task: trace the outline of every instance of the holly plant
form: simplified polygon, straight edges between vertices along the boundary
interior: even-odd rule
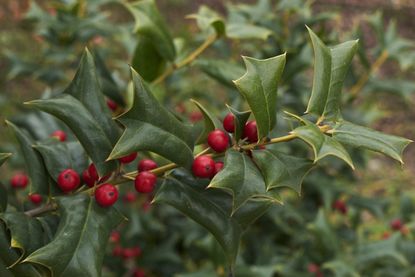
[[[285,82],[284,69],[289,60],[300,58],[284,53],[264,58],[241,56],[245,66],[244,70],[233,67],[232,80],[225,74],[221,81],[240,93],[236,100],[219,108],[224,113],[218,113],[197,99],[189,99],[187,103],[199,110],[202,121],[191,123],[160,100],[161,87],[169,93],[166,82],[180,82],[173,74],[193,63],[209,69],[221,69],[217,63],[212,67],[197,58],[209,47],[224,40],[266,40],[272,32],[263,26],[224,19],[207,8],[201,8],[198,13],[189,17],[195,19],[201,31],[202,44],[193,51],[183,50],[178,41],[173,39],[153,0],[143,0],[123,5],[135,18],[134,33],[138,41],[130,71],[130,80],[122,100],[108,103],[108,93],[103,93],[102,76],[96,60],[89,50],[85,49],[73,80],[62,90],[23,104],[46,122],[51,132],[39,138],[33,128],[26,128],[20,121],[6,120],[7,125],[17,140],[28,174],[18,173],[11,180],[11,186],[17,190],[29,186],[29,200],[24,206],[14,200],[10,202],[2,191],[0,199],[0,245],[0,268],[3,276],[100,276],[108,240],[118,241],[119,237],[112,230],[118,226],[128,224],[119,200],[120,191],[126,188],[134,189],[140,195],[149,195],[153,205],[170,205],[206,229],[218,242],[225,258],[229,275],[233,277],[243,235],[254,222],[268,211],[285,203],[284,195],[287,188],[301,196],[303,182],[313,168],[335,166],[339,159],[353,171],[355,162],[349,153],[359,148],[381,153],[403,164],[402,153],[411,140],[383,133],[346,120],[342,112],[342,91],[348,70],[359,47],[358,39],[327,46],[309,26],[303,28],[314,54],[314,72],[307,105],[300,114],[288,105],[286,109],[281,102],[290,91],[284,88],[284,94],[277,92]],[[122,250],[114,248],[112,253],[129,258],[140,255],[140,249],[134,247]],[[13,154],[0,154],[0,165]],[[338,201],[336,209],[344,211],[345,207]],[[222,61],[223,68],[233,66]],[[301,150],[292,152],[292,144]],[[323,217],[319,213],[318,226]],[[145,276],[136,271],[134,276]],[[203,87],[207,94],[210,87]],[[132,163],[139,160],[137,167]]]

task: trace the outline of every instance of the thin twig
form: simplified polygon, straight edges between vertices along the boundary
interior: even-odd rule
[[[56,210],[57,209],[57,205],[54,203],[50,202],[42,206],[26,211],[25,213],[27,216],[34,217],[47,212]]]

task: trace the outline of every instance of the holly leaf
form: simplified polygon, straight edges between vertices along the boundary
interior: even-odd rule
[[[80,194],[70,197],[63,197],[57,199],[59,210],[61,217],[57,232],[53,240],[48,244],[37,250],[28,256],[23,262],[43,265],[50,270],[53,276],[100,276],[102,264],[106,246],[111,230],[115,228],[123,219],[122,215],[114,208],[104,208],[98,205],[93,198],[85,194]]]
[[[146,38],[157,50],[160,56],[169,61],[173,61],[176,56],[176,52],[172,38],[168,30],[167,25],[162,16],[161,16],[154,0],[143,0],[130,3],[124,3],[124,4],[134,17],[135,23],[134,32],[141,36]]]
[[[233,135],[233,139],[234,137],[235,141],[239,141],[242,138],[243,134],[244,127],[246,123],[249,118],[251,113],[250,111],[246,111],[240,112],[228,105],[226,105],[229,111],[234,115],[234,119],[235,129]]]
[[[37,144],[33,146],[42,156],[49,174],[56,182],[59,175],[62,171],[69,168],[73,169],[80,174],[88,167],[88,159],[82,147],[79,143],[75,141],[69,142],[62,142],[54,140],[41,143],[37,143]]]
[[[133,104],[129,111],[117,118],[126,128],[124,132],[111,153],[108,159],[116,159],[137,151],[151,151],[164,157],[181,166],[189,168],[193,160],[193,152],[194,142],[191,133],[191,128],[181,122],[172,114],[168,111],[157,101],[139,75],[132,69],[132,76],[134,88],[134,97]]]
[[[212,31],[214,31],[218,37],[219,36],[224,35],[226,31],[225,20],[217,13],[206,6],[202,5],[199,9],[197,14],[192,14],[187,16],[187,18],[190,18],[195,19],[198,26],[200,30],[207,32]]]
[[[34,141],[31,136],[19,128],[11,122],[6,120],[6,124],[12,129],[16,137],[25,162],[26,167],[30,180],[30,193],[36,193],[45,194],[48,192],[48,188],[47,184],[49,183],[47,171],[45,167],[41,156],[32,147]]]
[[[192,101],[198,108],[202,114],[203,115],[204,123],[204,128],[202,132],[197,139],[195,144],[197,145],[206,141],[207,138],[209,133],[214,130],[220,128],[219,126],[220,126],[216,119],[212,116],[208,110],[203,107],[200,103],[195,100],[191,99],[191,103]]]
[[[354,124],[347,121],[339,121],[334,127],[332,131],[333,138],[341,143],[355,147],[363,148],[384,154],[398,161],[403,164],[402,156],[404,149],[413,141],[401,137],[385,134],[381,132],[365,127]]]
[[[322,266],[322,268],[332,272],[336,277],[360,277],[360,274],[356,272],[354,268],[350,263],[340,260],[333,260],[335,261],[325,262]]]
[[[253,158],[255,163],[259,168],[265,179],[265,183],[268,190],[281,187],[287,187],[292,189],[300,195],[301,193],[301,185],[305,177],[314,165],[310,160],[296,157],[271,149],[264,149],[262,150],[253,150]]]
[[[341,159],[347,163],[354,170],[354,166],[350,156],[347,151],[342,144],[335,139],[329,136],[324,134],[316,125],[307,120],[301,118],[291,114],[290,115],[301,121],[305,125],[297,128],[290,132],[295,135],[311,146],[313,150],[314,156],[314,163],[325,157],[330,155],[335,156]]]
[[[0,153],[0,167],[12,154],[10,153]]]
[[[276,116],[277,94],[278,82],[281,77],[285,64],[286,55],[285,54],[262,60],[247,57],[243,57],[247,71],[242,77],[234,81],[235,84],[240,92],[247,101],[257,122],[258,134],[258,139],[260,140],[267,136],[269,132],[273,129],[276,123]]]
[[[244,69],[240,66],[229,61],[218,60],[214,60],[208,59],[210,60],[197,59],[193,64],[200,68],[204,73],[221,83],[231,88],[234,88],[234,83],[231,81],[238,78],[244,74]]]
[[[265,183],[260,171],[248,156],[232,149],[231,149],[226,152],[226,155],[224,161],[224,168],[213,178],[208,187],[209,188],[216,188],[221,189],[233,196],[232,215],[244,204],[251,199],[280,203],[279,197],[271,193],[267,193]]]
[[[229,23],[226,28],[226,36],[233,39],[258,39],[265,40],[274,33],[270,30],[270,29],[246,23],[241,23],[237,22],[239,23]]]

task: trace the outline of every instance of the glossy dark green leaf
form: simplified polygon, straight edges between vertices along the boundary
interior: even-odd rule
[[[48,175],[42,159],[40,154],[35,151],[32,147],[34,140],[26,133],[15,125],[9,121],[6,121],[7,125],[12,129],[16,137],[18,142],[25,161],[26,167],[30,180],[30,193],[35,193],[46,194],[48,190]]]
[[[341,95],[344,81],[353,57],[357,51],[358,45],[358,40],[350,41],[338,45],[330,49],[331,61],[331,74],[329,90],[324,110],[323,115],[327,120],[337,120],[341,115],[340,113]]]
[[[204,227],[211,233],[213,234],[225,252],[226,256],[231,264],[234,263],[238,252],[239,244],[242,231],[236,220],[230,217],[217,205],[209,199],[199,193],[194,189],[174,179],[167,179],[158,191],[154,199],[154,203],[166,203],[174,207]]]
[[[63,197],[58,199],[59,210],[61,217],[58,229],[53,241],[29,255],[23,262],[28,263],[40,264],[50,269],[54,276],[100,276],[102,264],[106,246],[111,230],[117,226],[123,219],[122,215],[113,207],[108,208],[104,208],[98,205],[93,198],[85,194],[80,194],[70,197]]]
[[[17,262],[26,257],[31,253],[41,247],[46,243],[43,238],[43,231],[42,226],[36,218],[30,217],[21,212],[8,212],[0,215],[0,219],[5,223],[7,227],[10,231],[11,237],[11,241],[10,243],[11,247],[19,249],[21,255]]]
[[[277,91],[279,80],[282,74],[285,64],[285,54],[262,60],[260,60],[248,57],[243,57],[247,70],[245,74],[234,82],[238,89],[247,101],[257,122],[258,134],[258,139],[260,140],[267,136],[274,127],[276,123]]]
[[[334,126],[332,133],[334,139],[344,144],[356,147],[364,148],[384,154],[398,161],[403,164],[402,155],[406,146],[412,142],[411,140],[396,136],[385,134],[381,132],[345,121],[340,121]]]
[[[46,167],[51,177],[56,181],[60,173],[64,170],[69,168],[73,169],[80,174],[87,168],[89,164],[88,159],[82,147],[79,143],[74,141],[70,142],[50,141],[45,142],[47,143],[38,143],[33,146],[42,156]]]
[[[330,155],[335,156],[341,159],[347,163],[353,170],[354,168],[353,163],[349,154],[342,144],[335,139],[325,134],[314,124],[309,121],[296,116],[293,116],[301,121],[305,125],[297,128],[290,132],[297,136],[305,142],[310,145],[313,150],[314,154],[314,163],[321,159],[325,157]]]
[[[323,114],[327,99],[330,87],[331,71],[332,62],[330,50],[311,29],[307,27],[311,40],[313,46],[314,54],[314,67],[313,86],[311,96],[309,100],[307,108],[306,113],[314,113],[319,115]]]
[[[158,52],[160,56],[167,60],[172,61],[175,59],[176,53],[173,41],[171,36],[168,30],[167,25],[163,18],[160,14],[154,0],[142,0],[131,3],[124,3],[125,5],[134,17],[135,21],[135,26],[134,31],[141,36],[146,38],[156,47]]]
[[[150,82],[154,80],[163,73],[166,64],[166,60],[161,56],[157,50],[156,46],[152,44],[152,43],[147,37],[143,36],[138,36],[138,42],[136,47],[134,53],[131,66],[142,76],[144,80]]]
[[[203,115],[204,123],[204,128],[202,132],[199,136],[196,141],[196,144],[198,144],[206,142],[207,137],[210,132],[214,130],[219,128],[219,124],[217,120],[213,117],[207,109],[203,107],[200,103],[195,100],[191,99],[191,100],[198,108],[202,114]]]
[[[134,87],[134,99],[133,104],[129,111],[117,118],[126,128],[124,132],[111,153],[109,159],[116,159],[137,151],[151,151],[160,155],[181,166],[190,167],[193,160],[193,152],[194,142],[191,134],[191,130],[190,126],[184,124],[162,106],[155,98],[141,78],[133,69],[132,76]]]
[[[234,88],[234,84],[232,80],[234,80],[238,78],[244,74],[244,69],[240,66],[228,61],[217,60],[213,60],[209,59],[210,60],[197,59],[193,64],[200,68],[202,71],[214,79],[225,85],[229,87]]]
[[[51,114],[62,120],[71,129],[78,139],[91,159],[92,159],[101,177],[116,169],[117,165],[116,161],[105,161],[112,149],[112,145],[110,141],[103,130],[91,114],[82,103],[75,98],[67,94],[64,94],[50,99],[29,101],[27,104],[41,110]]]
[[[242,138],[243,134],[244,127],[251,113],[250,111],[246,111],[242,112],[238,111],[230,106],[228,104],[227,107],[229,110],[234,116],[235,130],[233,134],[233,139],[234,137],[235,141],[239,141]]]
[[[196,19],[197,24],[199,28],[203,31],[208,31],[212,30],[213,31],[219,36],[225,34],[226,30],[225,22],[223,18],[217,13],[206,6],[202,5],[199,9],[197,14],[193,14],[188,16],[188,18],[191,18]]]
[[[4,224],[0,221],[0,258],[4,263],[8,267],[14,264],[19,259],[20,255],[17,251],[10,246],[10,238],[7,232]],[[12,267],[8,269],[12,272],[14,276],[41,277],[45,276],[32,265],[24,264],[17,264]]]
[[[232,214],[250,199],[254,199],[272,202],[280,202],[276,195],[268,193],[267,194],[265,182],[259,170],[249,157],[246,154],[238,152],[230,148],[226,153],[224,161],[224,167],[212,180],[208,187],[209,188],[215,188],[222,189],[233,196]]]
[[[258,39],[265,40],[272,35],[273,32],[271,30],[264,27],[254,25],[246,23],[229,23],[226,27],[226,36],[233,39]]]
[[[0,167],[12,154],[10,153],[0,153]]]
[[[265,179],[265,183],[267,187],[267,190],[280,187],[288,187],[294,190],[299,194],[301,194],[301,185],[303,180],[314,164],[308,159],[295,157],[272,149],[264,149],[262,150],[253,150],[253,159],[260,169]]]

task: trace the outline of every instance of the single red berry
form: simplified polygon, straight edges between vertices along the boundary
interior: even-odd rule
[[[125,248],[123,249],[122,256],[124,259],[128,259],[136,257],[140,255],[141,253],[141,249],[137,246],[135,247],[129,248]]]
[[[392,230],[398,231],[399,230],[403,227],[403,225],[402,221],[398,218],[396,219],[395,219],[390,222],[390,226]]]
[[[153,169],[157,168],[157,165],[158,166],[156,162],[150,159],[144,159],[140,161],[138,165],[138,169],[140,172],[145,171],[149,171]]]
[[[316,273],[320,270],[318,265],[314,263],[310,263],[309,265],[308,263],[307,269],[309,273]]]
[[[244,127],[243,137],[248,139],[249,142],[253,143],[258,141],[257,126],[257,125],[256,121],[248,121]]]
[[[116,111],[118,107],[117,103],[115,102],[111,99],[107,99],[106,102],[109,109],[113,111]]]
[[[57,138],[58,140],[62,142],[66,140],[66,133],[64,131],[60,130],[58,130],[54,131],[51,135],[51,137]]]
[[[208,139],[207,137],[208,144],[213,150],[220,153],[221,152],[225,152],[229,145],[229,137],[224,131],[217,129],[213,131],[211,131],[208,135]]]
[[[193,162],[192,167],[192,171],[195,176],[202,178],[209,178],[214,175],[215,169],[215,163],[213,159],[209,156],[205,155],[204,155],[197,157]]]
[[[333,208],[334,209],[338,211],[343,214],[346,214],[348,210],[347,206],[345,202],[345,201],[339,199],[335,201],[332,206]]]
[[[215,175],[220,171],[223,169],[224,165],[224,163],[222,162],[215,162],[214,172],[214,176]]]
[[[137,153],[134,153],[130,154],[126,156],[119,158],[119,161],[122,163],[127,164],[135,160],[137,156]]]
[[[126,202],[131,203],[136,201],[137,197],[136,193],[132,192],[133,191],[128,191],[124,196],[123,200]]]
[[[143,270],[139,268],[135,268],[133,272],[133,277],[144,277],[146,276],[144,271]]]
[[[157,178],[155,174],[151,172],[147,171],[143,171],[138,174],[135,179],[135,190],[141,193],[151,193],[154,189],[154,187],[156,183]]]
[[[91,179],[95,181],[94,182],[98,181],[99,178],[97,170],[94,164],[92,163],[91,163],[88,168],[88,172]]]
[[[10,180],[10,183],[13,188],[25,188],[27,185],[29,181],[29,180],[28,176],[23,173],[16,173],[15,176],[14,174]]]
[[[39,194],[35,193],[30,195],[29,194],[29,199],[32,203],[37,205],[41,203],[42,201],[42,196]]]
[[[118,257],[122,256],[123,252],[123,248],[121,246],[117,245],[113,248],[112,255],[114,256],[118,256]]]
[[[190,121],[194,123],[199,121],[203,119],[203,114],[200,112],[198,111],[194,111],[190,113]]]
[[[225,117],[223,121],[223,126],[226,131],[230,133],[233,133],[235,130],[235,117],[232,113],[228,113]]]
[[[117,201],[118,197],[118,191],[117,189],[114,185],[107,183],[98,187],[95,192],[95,198],[98,204],[103,207],[107,207],[111,206]]]
[[[111,232],[110,239],[109,239],[111,243],[118,243],[120,240],[120,232],[115,230]]]
[[[82,175],[82,179],[85,184],[89,187],[93,187],[96,181],[96,180],[93,179],[90,175],[88,169],[87,169],[83,171]]]
[[[80,179],[79,175],[75,170],[71,169],[66,169],[60,173],[57,180],[58,184],[62,191],[67,192],[69,192],[77,188],[80,184]]]

